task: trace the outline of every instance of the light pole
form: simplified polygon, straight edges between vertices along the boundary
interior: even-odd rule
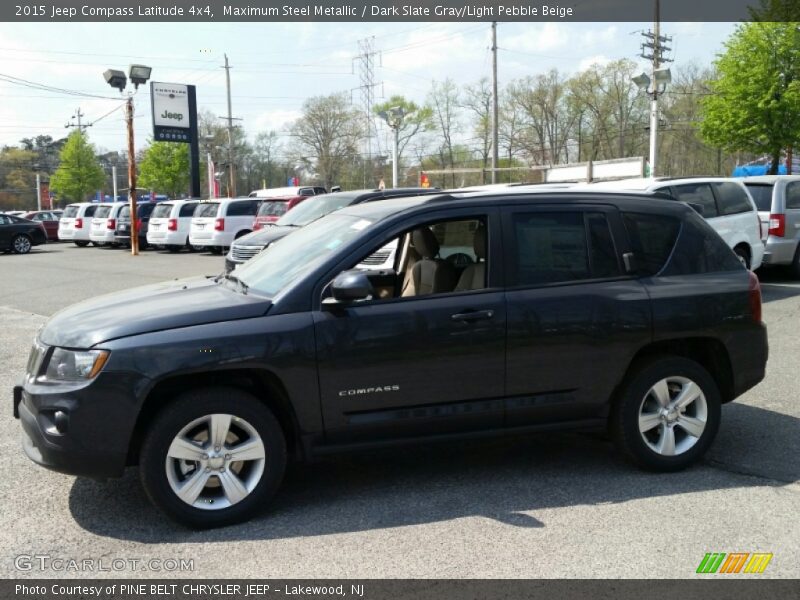
[[[133,96],[138,89],[139,85],[148,82],[152,68],[142,65],[130,65],[128,77],[122,71],[109,69],[104,72],[104,78],[110,86],[124,93],[129,78],[134,85],[134,92],[128,92],[125,107],[125,114],[127,134],[128,169],[130,216],[131,255],[138,255],[139,246],[138,240],[135,154],[133,121],[134,113]]]
[[[393,158],[392,181],[392,188],[398,188],[398,166],[399,144],[399,130],[402,126],[405,115],[405,109],[399,106],[395,106],[383,111],[379,112],[379,115],[393,131]]]
[[[643,73],[631,79],[639,88],[642,91],[649,95],[651,99],[650,106],[650,134],[649,157],[650,171],[649,176],[653,178],[656,174],[658,127],[659,123],[658,100],[658,95],[663,94],[666,88],[667,84],[671,82],[671,73],[669,68],[654,69],[652,78],[645,73]]]

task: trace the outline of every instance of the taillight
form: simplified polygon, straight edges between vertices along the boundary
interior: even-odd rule
[[[140,231],[142,227],[142,220],[140,217],[136,222],[136,229]]]
[[[754,272],[748,270],[749,280],[748,290],[749,296],[749,303],[751,316],[755,322],[760,323],[762,320],[762,299],[759,279]]]
[[[780,237],[784,237],[785,233],[785,214],[771,214],[769,220],[769,235],[774,235]]]
[[[217,218],[215,221],[215,225],[214,227],[215,231],[224,231],[224,218]]]
[[[168,222],[168,230],[171,231],[177,231],[178,226],[177,219],[169,219]]]
[[[112,218],[108,218],[110,219],[107,219],[107,229],[112,230],[116,229],[116,219]]]
[[[81,218],[76,218],[74,222],[74,228],[79,229],[81,229],[83,226],[83,219]]]

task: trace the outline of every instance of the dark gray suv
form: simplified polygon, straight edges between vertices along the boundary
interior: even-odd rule
[[[711,445],[720,424],[722,406],[764,379],[768,351],[758,280],[699,215],[685,204],[628,194],[603,194],[567,190],[557,193],[420,196],[354,205],[314,221],[227,276],[166,282],[83,302],[54,315],[36,336],[23,382],[14,389],[14,412],[24,430],[24,450],[33,461],[58,471],[95,477],[119,477],[127,465],[138,465],[146,494],[171,518],[194,527],[217,526],[247,519],[267,504],[279,487],[288,459],[310,459],[320,454],[435,439],[565,429],[608,429],[622,454],[647,470],[676,471],[697,462]],[[389,242],[398,244],[393,268],[367,271],[353,268]]]

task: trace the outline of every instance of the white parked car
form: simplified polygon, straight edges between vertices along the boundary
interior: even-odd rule
[[[149,221],[149,225],[146,237],[148,244],[158,247],[163,247],[176,252],[189,246],[189,235],[194,212],[199,203],[199,200],[170,200],[158,204],[154,209]]]
[[[252,231],[254,219],[262,200],[255,198],[244,197],[240,198],[226,198],[199,202],[193,216],[189,236],[191,246],[200,246],[208,248],[217,253],[227,250],[235,239]]]
[[[80,247],[84,247],[88,245],[90,241],[90,233],[91,221],[95,212],[99,205],[94,203],[85,202],[69,204],[65,209],[59,221],[58,239],[62,241],[71,241]]]
[[[98,205],[91,222],[91,226],[89,238],[95,246],[103,246],[107,244],[116,245],[115,236],[118,216],[121,208],[127,204],[126,202],[112,202]]]
[[[715,177],[672,178],[644,178],[586,184],[589,189],[601,189],[659,192],[680,201],[686,202],[698,210],[707,221],[733,250],[748,269],[755,270],[761,266],[765,250],[764,244],[765,234],[756,206],[749,192],[740,179]]]

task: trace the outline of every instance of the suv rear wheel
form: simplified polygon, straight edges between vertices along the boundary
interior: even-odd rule
[[[189,527],[200,528],[223,526],[249,519],[270,500],[277,490],[283,477],[287,458],[285,439],[281,427],[270,410],[254,396],[240,390],[229,388],[208,388],[185,393],[158,415],[145,436],[140,457],[140,476],[144,487],[152,502],[173,519]]]
[[[675,471],[685,468],[698,461],[711,445],[719,427],[721,415],[721,404],[719,390],[712,377],[700,364],[687,358],[662,356],[641,363],[629,376],[613,408],[610,427],[615,444],[628,459],[642,467],[658,471]]]
[[[734,247],[734,251],[737,257],[746,269],[749,270],[751,269],[751,263],[750,252],[748,248],[742,245]]]

